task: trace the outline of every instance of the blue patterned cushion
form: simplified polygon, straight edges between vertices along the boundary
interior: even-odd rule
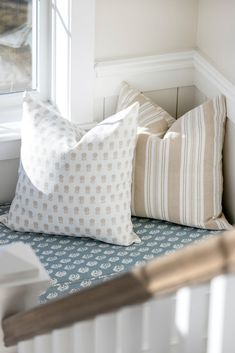
[[[142,240],[140,244],[134,244],[128,247],[107,244],[85,238],[76,238],[65,236],[59,236],[43,234],[16,232],[9,229],[0,223],[0,245],[3,245],[19,241],[31,245],[45,267],[51,277],[51,286],[46,292],[41,295],[40,300],[42,302],[72,293],[100,282],[104,281],[129,270],[135,266],[141,265],[155,258],[164,254],[168,254],[193,242],[204,239],[216,233],[216,232],[209,232],[206,230],[177,225],[163,221],[150,219],[133,217],[132,220],[135,232]],[[8,212],[9,206],[0,206],[0,215]]]

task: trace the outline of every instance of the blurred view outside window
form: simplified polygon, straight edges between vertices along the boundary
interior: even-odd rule
[[[17,92],[30,89],[32,88],[32,0],[0,0],[0,94]]]

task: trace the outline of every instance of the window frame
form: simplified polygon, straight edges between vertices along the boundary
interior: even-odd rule
[[[59,4],[65,3],[67,7],[68,25],[68,44],[63,53],[68,59],[68,63],[66,69],[68,73],[68,81],[63,93],[63,98],[67,108],[66,112],[61,111],[62,115],[77,124],[84,126],[92,126],[94,123],[94,101],[95,79],[95,0],[34,0],[34,5],[32,10],[34,14],[34,22],[32,27],[37,29],[33,34],[36,39],[36,48],[34,48],[34,52],[33,64],[37,63],[37,76],[32,78],[37,81],[37,91],[43,99],[50,100],[60,109],[59,103],[56,99],[55,90],[60,88],[59,81],[60,70],[55,71],[54,66],[54,61],[56,57],[55,47],[56,41],[54,7]],[[0,94],[0,124],[11,122],[11,127],[14,120],[18,127],[22,114],[22,93]],[[20,139],[20,129],[18,128],[19,132],[18,139]],[[0,144],[1,142],[1,132],[0,134]],[[9,136],[9,140],[14,139]]]
[[[36,88],[36,89],[45,100],[50,98],[51,83],[50,80],[51,75],[50,70],[51,70],[50,59],[51,34],[50,23],[50,6],[51,0],[32,0],[32,68],[32,81]],[[0,94],[0,123],[4,122],[4,123],[16,121],[21,121],[22,101],[22,92],[16,92],[10,93]]]
[[[89,124],[94,122],[94,100],[95,78],[95,6],[96,0],[52,0],[52,55],[51,59],[52,65],[52,101],[58,108],[62,115],[77,124]],[[60,39],[62,34],[65,42],[63,47],[58,49],[61,45]],[[65,32],[60,34],[61,28],[58,24],[60,21]],[[65,77],[67,71],[67,78],[63,86],[63,74]],[[62,55],[65,59],[62,65],[60,61]],[[59,31],[60,35],[57,41]]]

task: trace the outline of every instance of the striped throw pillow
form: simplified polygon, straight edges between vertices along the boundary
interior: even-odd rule
[[[138,216],[165,220],[184,225],[208,229],[227,229],[231,227],[222,213],[222,195],[223,189],[222,166],[222,152],[224,137],[226,117],[225,99],[221,96],[217,97],[192,110],[177,120],[172,119],[166,112],[135,89],[123,83],[118,102],[117,110],[125,108],[134,101],[138,101],[140,105],[138,138],[134,165],[132,191],[132,214]]]

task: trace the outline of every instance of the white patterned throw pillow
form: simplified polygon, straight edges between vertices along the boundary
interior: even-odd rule
[[[23,104],[23,114],[21,164],[15,197],[11,205],[9,213],[3,221],[11,230],[53,234],[60,234],[80,237],[84,236],[119,245],[129,245],[140,240],[133,231],[130,208],[131,194],[132,164],[136,140],[138,108],[138,102],[130,107],[107,119],[86,133],[70,122],[57,115],[43,103],[36,100],[27,94]]]

